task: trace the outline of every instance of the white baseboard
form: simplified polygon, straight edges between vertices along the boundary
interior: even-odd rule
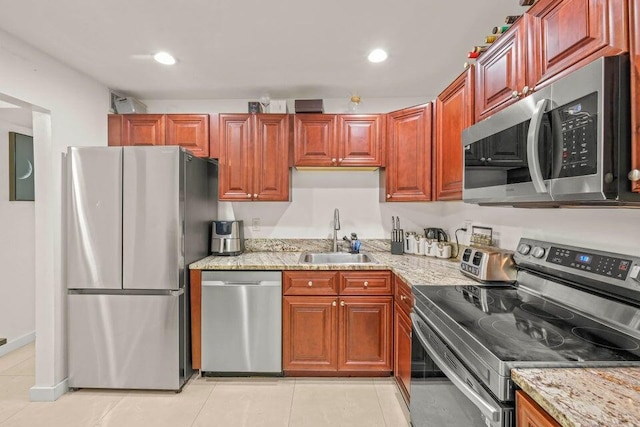
[[[43,402],[54,401],[56,400],[67,392],[69,388],[68,385],[68,378],[65,379],[56,385],[51,387],[33,386],[30,390],[30,400],[34,402]]]
[[[12,340],[1,346],[0,347],[0,357],[1,357],[11,352],[32,342],[35,340],[35,331],[34,331]]]

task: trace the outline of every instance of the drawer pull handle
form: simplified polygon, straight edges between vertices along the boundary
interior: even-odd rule
[[[369,285],[368,281],[365,281],[364,283],[364,287],[368,287],[368,283]]]
[[[309,281],[308,284],[309,287],[313,286],[313,282],[311,281]]]

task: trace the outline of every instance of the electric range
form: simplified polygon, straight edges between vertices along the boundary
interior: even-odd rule
[[[414,405],[414,378],[417,391],[422,386],[421,379],[443,373],[482,414],[477,425],[515,426],[514,403],[514,385],[509,375],[512,368],[640,366],[640,258],[522,238],[514,257],[517,270],[517,281],[511,284],[482,283],[460,286],[413,286],[415,305],[412,313],[414,341],[434,363],[429,369],[422,361],[412,362],[411,410],[419,412],[425,408]]]

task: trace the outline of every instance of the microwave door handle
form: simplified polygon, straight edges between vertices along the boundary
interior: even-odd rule
[[[455,386],[480,410],[485,417],[492,421],[499,421],[499,416],[501,409],[496,407],[485,400],[462,379],[456,375],[454,371],[448,367],[446,362],[435,350],[428,341],[423,332],[417,326],[412,329],[416,334],[419,341],[433,361],[437,364],[440,369]],[[411,313],[410,316],[414,325],[420,324],[422,320],[418,318],[416,314]]]
[[[537,102],[529,127],[527,137],[527,162],[534,187],[537,193],[548,193],[541,171],[538,152],[539,146],[539,138],[542,120],[549,101],[548,99],[543,99]]]

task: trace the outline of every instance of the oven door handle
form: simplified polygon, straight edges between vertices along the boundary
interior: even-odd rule
[[[463,392],[466,397],[474,403],[482,413],[486,417],[490,420],[496,422],[500,419],[501,408],[495,406],[485,400],[462,380],[456,374],[448,365],[445,360],[441,357],[429,343],[423,332],[417,327],[412,328],[416,334],[418,339],[423,347],[427,350],[428,354],[446,376],[459,390]],[[416,314],[412,313],[410,315],[414,326],[424,322]]]
[[[539,148],[539,138],[542,120],[549,101],[548,99],[541,99],[536,105],[530,123],[527,136],[527,162],[534,187],[537,193],[548,193],[548,190],[545,184],[542,176],[538,152]]]

